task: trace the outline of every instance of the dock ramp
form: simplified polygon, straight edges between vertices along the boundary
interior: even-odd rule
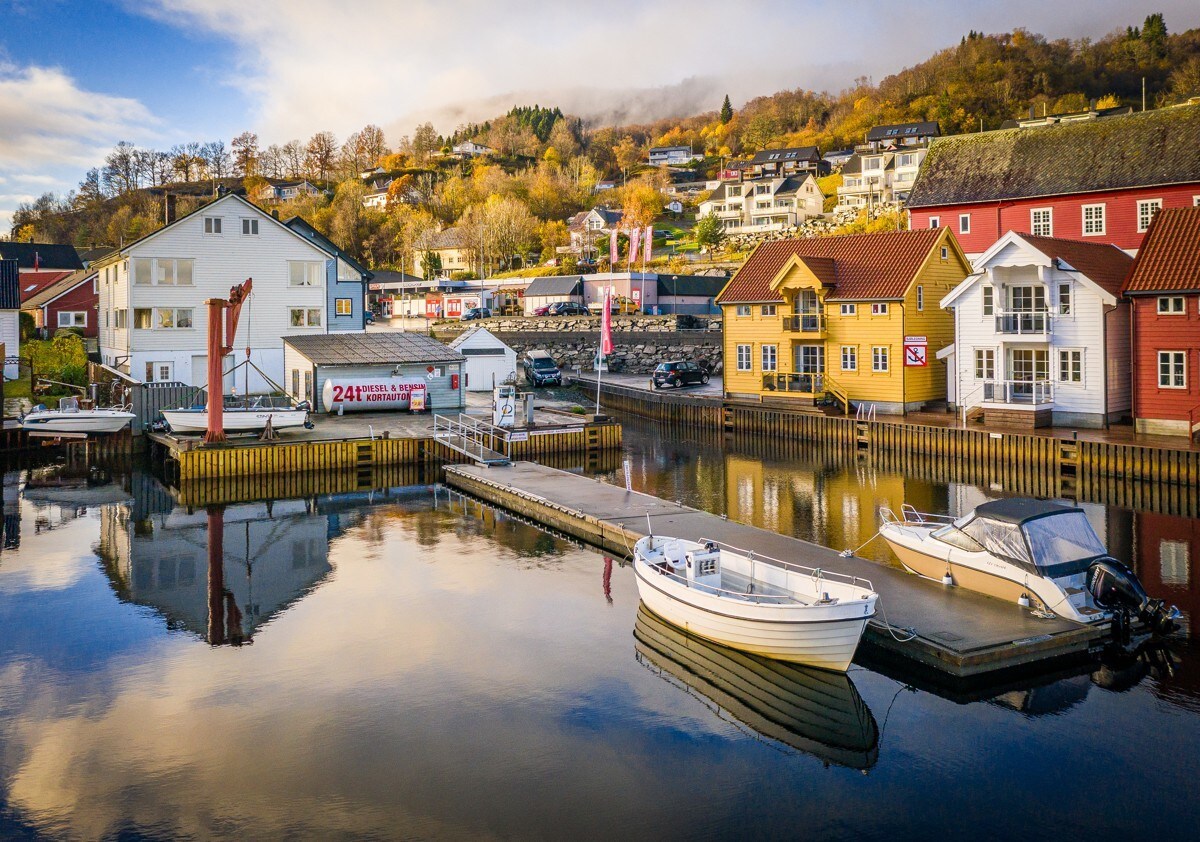
[[[463,414],[455,418],[434,414],[434,441],[439,445],[459,454],[467,456],[477,464],[483,466],[498,466],[509,465],[511,461],[509,456],[492,448],[497,444],[502,442],[507,447],[507,435],[506,431],[482,420]]]

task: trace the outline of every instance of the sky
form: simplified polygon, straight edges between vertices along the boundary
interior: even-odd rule
[[[148,0],[0,0],[0,231],[6,231],[16,206],[47,191],[66,192],[120,140],[161,149],[190,140],[228,140],[249,128],[266,144],[306,138],[325,129],[341,138],[371,122],[382,126],[392,142],[426,119],[446,134],[463,122],[490,118],[517,104],[553,105],[598,122],[648,119],[715,109],[726,92],[734,103],[787,88],[843,90],[859,75],[879,79],[955,43],[968,31],[1003,32],[1020,26],[1053,38],[1099,37],[1162,10],[1170,32],[1200,26],[1200,5],[1193,0],[1093,0],[1055,4],[1039,0],[923,0],[919,4],[863,0],[613,1],[604,4],[529,0]]]

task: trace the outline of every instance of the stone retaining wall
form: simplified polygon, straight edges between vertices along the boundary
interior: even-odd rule
[[[439,338],[447,337],[451,338],[475,326],[482,326],[494,333],[529,332],[543,331],[550,332],[600,331],[600,316],[578,316],[574,317],[497,317],[479,321],[463,322],[455,320],[442,320],[431,323],[431,330]],[[642,332],[669,333],[684,330],[706,329],[713,322],[720,324],[720,316],[625,316],[613,315],[612,320],[613,334],[625,332]]]
[[[673,332],[613,332],[614,352],[607,360],[611,371],[636,374],[649,374],[661,362],[690,358],[716,374],[722,371],[722,335],[720,331]],[[525,351],[537,349],[549,352],[564,370],[580,369],[590,372],[599,339],[599,330],[571,332],[528,331],[499,334],[505,343],[518,353],[518,362]]]

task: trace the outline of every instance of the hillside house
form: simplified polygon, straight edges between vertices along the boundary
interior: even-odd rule
[[[821,215],[823,208],[824,196],[811,173],[801,175],[740,182],[729,181],[721,183],[697,208],[700,217],[713,213],[720,221],[727,232],[732,234],[787,230],[812,217]]]
[[[471,140],[467,140],[453,146],[451,153],[463,158],[470,158],[494,155],[495,150],[487,146]]]
[[[940,135],[940,125],[935,121],[919,121],[907,123],[876,126],[869,130],[865,138],[868,148],[874,151],[926,145],[932,140]]]
[[[7,241],[0,241],[0,260],[16,260],[20,274],[43,272],[56,272],[69,273],[85,268],[74,246],[67,244],[55,244]]]
[[[813,146],[761,150],[750,159],[745,171],[746,177],[754,179],[787,177],[807,173],[822,175],[828,172],[828,166],[821,156],[817,147]]]
[[[1120,292],[1134,260],[1111,244],[1054,239],[1009,232],[974,263],[975,271],[939,303],[954,312],[955,342],[937,354],[947,361],[949,402],[966,411],[980,408],[986,422],[1028,427],[1059,425],[1099,428],[1130,415],[1130,309]]]
[[[1163,208],[1194,206],[1200,201],[1200,103],[1112,117],[940,138],[932,141],[907,202],[912,229],[951,227],[969,256],[982,255],[1009,230],[1040,236],[1110,243],[1136,255],[1156,213]]]
[[[704,156],[694,153],[690,146],[666,146],[664,147],[652,147],[648,153],[648,163],[652,166],[684,165],[695,160],[702,160]]]
[[[51,338],[59,329],[70,328],[89,338],[98,338],[99,323],[97,272],[91,269],[81,269],[39,289],[36,293],[22,298],[21,310],[30,314],[39,333],[45,338]]]
[[[832,401],[846,409],[859,404],[873,405],[879,412],[894,413],[915,410],[946,397],[946,378],[930,352],[953,342],[953,316],[937,306],[938,300],[961,282],[972,269],[950,232],[926,230],[768,241],[758,246],[717,297],[723,313],[725,396],[778,404],[801,405]]]
[[[599,254],[607,254],[610,234],[614,230],[618,229],[623,218],[623,211],[602,206],[596,206],[589,210],[576,213],[568,219],[567,225],[571,240],[567,251],[586,260],[596,259]]]
[[[1139,433],[1193,435],[1200,429],[1200,206],[1188,208],[1168,208],[1155,216],[1124,289],[1132,308],[1132,354],[1133,412],[1136,429]]]
[[[308,196],[317,196],[321,193],[320,189],[307,180],[297,181],[273,181],[259,188],[251,198],[255,202],[259,204],[273,204],[293,200],[303,195]]]
[[[248,346],[251,360],[278,384],[283,378],[282,338],[289,336],[327,333],[330,327],[329,278],[337,263],[322,247],[243,198],[229,194],[124,247],[92,265],[99,277],[99,343],[102,362],[143,381],[180,381],[198,386],[207,382],[207,298],[227,299],[231,287],[253,278],[253,293],[245,304],[237,336],[229,343],[238,349],[227,366],[245,361]],[[253,392],[272,391],[274,386],[254,374],[247,382],[239,372],[238,387]]]
[[[855,152],[842,167],[843,184],[838,188],[838,202],[835,211],[858,210],[877,206],[884,203],[902,203],[907,200],[927,150],[922,146],[895,151]]]
[[[458,271],[472,271],[475,263],[472,239],[465,229],[458,227],[452,227],[439,232],[433,239],[427,248],[416,251],[416,273],[426,278],[431,274],[425,270],[425,253],[432,253],[440,259],[440,275],[447,277]],[[473,245],[478,246],[477,237]]]

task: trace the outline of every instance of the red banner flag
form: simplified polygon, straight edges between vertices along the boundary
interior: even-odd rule
[[[643,260],[646,262],[652,262],[652,250],[653,230],[653,226],[647,226],[645,231],[644,254]]]
[[[600,348],[602,356],[611,355],[613,351],[612,332],[612,319],[611,315],[612,305],[611,297],[612,293],[612,287],[608,286],[605,290],[603,304]]]
[[[636,260],[639,248],[639,236],[641,232],[641,228],[633,228],[629,234],[629,247],[628,256],[631,264]]]
[[[613,229],[610,234],[610,265],[615,266],[618,260],[618,233],[616,229]]]

